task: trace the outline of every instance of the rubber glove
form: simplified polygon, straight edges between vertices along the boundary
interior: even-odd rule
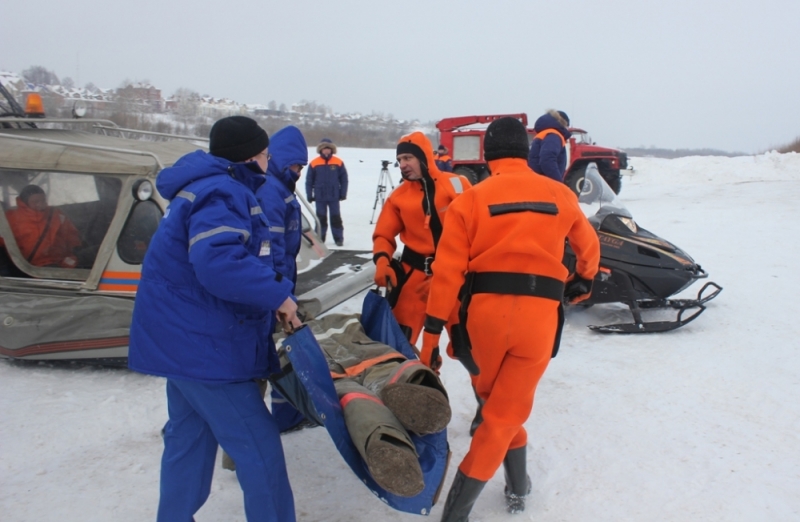
[[[591,296],[593,280],[588,280],[583,278],[576,273],[571,276],[566,283],[564,293],[564,297],[567,302],[572,305],[577,304],[587,299]]]
[[[440,334],[436,334],[423,330],[423,343],[420,358],[421,362],[438,374],[442,364],[442,359],[440,355],[440,351],[438,346],[440,338]]]
[[[393,268],[391,267],[389,259],[387,256],[382,255],[375,260],[376,270],[374,280],[375,284],[381,287],[385,287],[390,284],[392,289],[397,286],[397,277]]]

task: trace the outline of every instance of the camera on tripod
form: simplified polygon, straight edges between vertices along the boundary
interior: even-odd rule
[[[374,224],[375,214],[379,204],[382,208],[387,194],[387,184],[393,191],[394,185],[389,172],[389,166],[392,162],[392,160],[381,160],[382,168],[380,173],[376,191],[376,196],[373,208],[372,217],[369,224]],[[399,165],[395,162],[395,168]]]

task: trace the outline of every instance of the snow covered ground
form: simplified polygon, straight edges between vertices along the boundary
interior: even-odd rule
[[[534,520],[539,521],[787,521],[800,519],[800,369],[796,296],[800,295],[797,260],[800,255],[797,202],[800,198],[800,155],[770,154],[748,158],[692,157],[672,160],[632,158],[637,174],[624,179],[621,197],[640,225],[679,245],[694,257],[724,289],[701,318],[678,331],[648,336],[622,336],[593,334],[585,325],[620,322],[629,316],[615,305],[569,311],[561,350],[542,379],[527,427],[530,435],[528,460],[533,489],[525,514],[510,516],[504,511],[502,471],[488,484],[473,510],[472,521]],[[0,519],[6,522],[53,520],[90,522],[154,520],[157,505],[161,443],[159,432],[166,419],[164,381],[123,370],[14,364],[0,361]],[[283,436],[299,521],[415,521],[421,517],[392,511],[369,492],[350,472],[323,429],[312,429]],[[344,149],[340,151],[350,173],[350,194],[343,206],[346,248],[371,248],[371,216],[381,159],[393,159],[393,150]],[[445,483],[445,494],[469,445],[468,426],[475,409],[467,374],[459,364],[447,359],[441,374],[452,399],[454,413],[449,432],[453,458]],[[217,468],[210,499],[195,518],[199,522],[244,520],[241,494],[234,474]],[[338,307],[338,311],[359,312],[360,296]],[[440,518],[444,498],[433,508],[432,521]],[[400,171],[391,168],[396,183]]]

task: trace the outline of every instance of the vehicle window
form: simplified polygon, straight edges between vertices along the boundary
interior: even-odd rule
[[[480,136],[454,136],[453,141],[453,147],[452,156],[454,161],[471,160],[480,160],[481,156],[480,149],[481,145],[480,140]]]
[[[127,263],[133,265],[142,263],[151,239],[155,232],[163,215],[161,209],[155,202],[149,200],[137,202],[133,207],[120,235],[117,245],[117,251],[120,258]]]
[[[120,179],[103,175],[0,169],[0,201],[15,242],[24,258],[33,266],[72,269],[79,268],[88,269],[92,267],[100,245],[104,238],[115,212],[122,184]]]

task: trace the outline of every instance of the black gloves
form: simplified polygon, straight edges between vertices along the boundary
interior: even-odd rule
[[[564,291],[564,299],[570,304],[576,304],[589,298],[591,294],[593,281],[585,279],[576,274],[575,274],[567,280]]]

